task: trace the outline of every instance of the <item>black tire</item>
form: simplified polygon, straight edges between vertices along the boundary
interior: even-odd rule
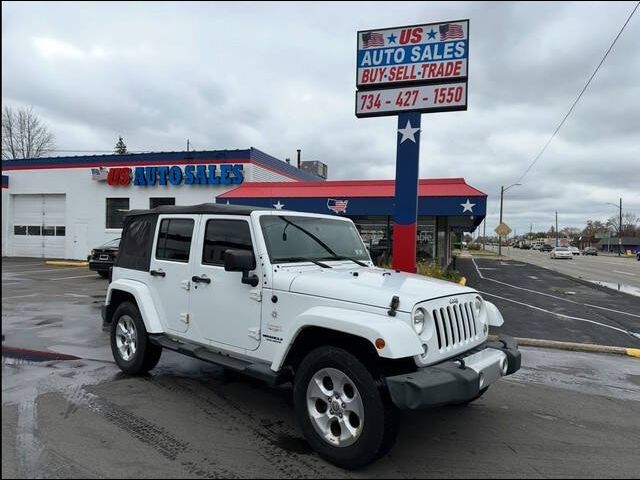
[[[107,271],[98,271],[99,276],[106,279],[109,277],[109,272]]]
[[[152,344],[149,340],[148,335],[137,306],[131,302],[123,302],[118,306],[113,315],[110,332],[110,339],[112,353],[115,360],[120,369],[124,372],[131,375],[138,375],[146,373],[155,367],[160,359],[162,351],[162,347]],[[132,320],[136,333],[135,337],[136,350],[129,359],[125,359],[120,352],[117,342],[118,330],[118,326],[121,318],[127,316]]]
[[[397,434],[399,420],[398,409],[390,402],[388,394],[377,377],[357,358],[343,349],[328,346],[315,349],[304,358],[297,369],[294,380],[294,406],[297,420],[304,435],[310,445],[321,457],[338,466],[347,469],[356,469],[368,465],[388,452],[393,445]],[[353,444],[340,447],[330,444],[314,429],[307,407],[307,388],[314,375],[324,368],[335,369],[346,375],[354,384],[362,400],[363,410],[362,431]]]
[[[461,406],[466,406],[482,397],[489,387],[487,386],[480,390],[478,394],[474,397],[469,400],[463,402],[457,403],[454,405]]]

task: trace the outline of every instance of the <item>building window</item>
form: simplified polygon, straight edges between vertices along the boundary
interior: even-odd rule
[[[27,229],[27,234],[30,236],[40,236],[41,234],[41,226],[37,225],[39,226],[28,226]]]
[[[55,236],[55,227],[53,226],[44,226],[42,230],[42,235],[45,236]]]
[[[152,209],[162,205],[175,205],[175,198],[173,197],[153,197],[149,198],[149,208]]]
[[[156,259],[183,262],[188,262],[194,224],[193,219],[186,219],[172,218],[162,220],[160,227],[156,249]]]
[[[129,210],[129,198],[106,198],[106,229],[120,229],[123,227],[124,217]]]
[[[202,260],[203,264],[224,266],[224,254],[227,249],[237,249],[246,250],[252,253],[252,243],[249,226],[247,222],[242,220],[208,220],[206,227]]]
[[[66,227],[64,226],[56,226],[55,229],[55,236],[65,236],[66,231]]]
[[[19,235],[23,236],[27,234],[27,228],[26,226],[18,225],[14,225],[14,235]]]

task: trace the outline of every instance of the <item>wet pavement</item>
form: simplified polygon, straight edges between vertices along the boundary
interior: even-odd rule
[[[517,337],[639,348],[640,344],[640,297],[619,292],[539,266],[516,260],[501,260],[495,258],[458,258],[456,267],[467,279],[467,285],[480,291],[486,299],[496,304],[506,321],[502,328],[492,329],[491,333],[504,333]]]
[[[224,373],[220,368],[167,352],[151,375],[136,378],[122,375],[112,363],[79,360],[34,363],[3,359],[2,385],[3,391],[2,477],[61,478],[198,478],[227,477],[296,478],[517,477],[540,478],[548,477],[633,478],[640,467],[637,446],[640,442],[640,362],[630,358],[596,354],[580,354],[524,348],[524,368],[519,373],[492,386],[485,396],[469,407],[448,407],[403,414],[398,442],[388,455],[362,471],[346,472],[326,463],[310,450],[296,427],[289,388],[272,389],[252,380]]]
[[[149,376],[131,378],[121,373],[112,361],[106,332],[102,332],[99,310],[108,283],[84,269],[67,270],[45,266],[42,262],[3,260],[3,344],[26,348],[47,348],[83,357],[79,360],[33,362],[2,356],[2,477],[33,478],[171,478],[236,477],[289,478],[521,477],[534,478],[552,477],[635,478],[640,467],[640,360],[629,357],[528,348],[523,348],[523,369],[491,387],[486,395],[468,407],[450,407],[404,413],[397,443],[388,455],[362,471],[347,472],[328,464],[311,451],[295,424],[290,387],[271,389],[256,381],[224,372],[221,368],[167,351]]]

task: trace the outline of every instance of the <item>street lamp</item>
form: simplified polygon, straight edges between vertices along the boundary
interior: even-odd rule
[[[622,244],[622,198],[620,198],[619,205],[614,204],[609,202],[606,202],[607,205],[611,205],[617,208],[619,208],[619,219],[618,240],[618,256],[621,256]]]
[[[523,184],[517,183],[510,185],[507,187],[501,186],[500,212],[500,219],[499,224],[502,224],[503,210],[503,197],[505,192],[512,187],[516,186],[520,186]],[[498,254],[500,257],[501,253],[502,241],[502,237],[503,236],[499,235],[499,249]]]

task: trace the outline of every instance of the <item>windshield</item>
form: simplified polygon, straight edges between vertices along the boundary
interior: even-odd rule
[[[567,251],[568,249],[568,247],[556,247],[556,250],[561,251]]]
[[[362,241],[353,223],[340,220],[314,217],[265,215],[261,217],[260,221],[269,256],[272,263],[280,263],[295,261],[329,260],[335,258],[348,258],[363,261],[370,261],[369,257]]]
[[[113,240],[112,240],[102,245],[102,247],[119,247],[120,242],[120,238],[118,238]]]

